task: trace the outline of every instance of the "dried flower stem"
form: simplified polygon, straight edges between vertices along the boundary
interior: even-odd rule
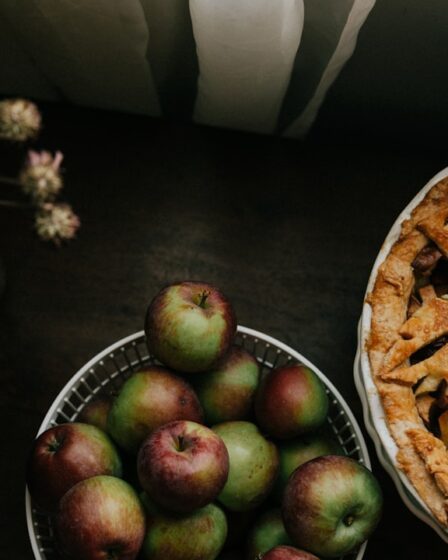
[[[0,206],[5,207],[23,208],[30,209],[32,206],[29,204],[17,202],[9,200],[0,200]]]
[[[11,177],[4,176],[0,176],[0,184],[18,186],[20,186],[20,182],[18,179]]]

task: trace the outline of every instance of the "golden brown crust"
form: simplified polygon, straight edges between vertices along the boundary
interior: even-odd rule
[[[448,230],[446,226],[448,218],[448,202],[444,202],[440,210],[429,216],[417,224],[418,229],[424,233],[428,238],[432,240],[446,257],[448,256]]]
[[[425,429],[410,429],[408,432],[409,437],[415,449],[425,464],[429,473],[435,476],[437,484],[444,495],[448,497],[448,457],[446,447],[442,441]]]
[[[448,332],[448,302],[440,298],[435,298],[426,301],[403,325],[399,330],[399,337],[391,348],[385,357],[381,367],[380,376],[385,379],[390,375],[391,371],[401,365],[417,351]]]
[[[414,366],[398,368],[381,375],[382,378],[386,380],[393,380],[409,386],[413,386],[419,380],[428,375],[434,376],[440,378],[448,378],[448,345],[446,345],[425,360],[417,363]]]
[[[431,189],[409,218],[402,223],[400,236],[379,268],[372,291],[367,299],[372,311],[370,332],[366,347],[369,357],[372,375],[382,402],[389,429],[398,447],[397,462],[439,522],[448,527],[447,507],[448,487],[448,452],[442,441],[429,432],[420,416],[412,386],[426,375],[437,377],[448,377],[448,345],[444,346],[430,357],[414,365],[409,365],[409,359],[419,350],[448,332],[448,301],[436,296],[434,288],[429,285],[419,289],[419,294],[413,294],[416,280],[412,264],[422,250],[434,241],[443,254],[448,256],[448,227],[446,232],[442,229],[448,216],[448,177]]]

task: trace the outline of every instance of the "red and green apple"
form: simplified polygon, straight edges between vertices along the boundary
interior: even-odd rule
[[[187,382],[177,375],[163,367],[153,365],[133,374],[123,385],[111,408],[108,418],[108,431],[116,442],[123,448],[131,453],[136,453],[144,439],[157,428],[169,422],[177,420],[189,420],[200,423],[203,417],[202,409],[197,396],[192,388]]]
[[[306,462],[320,456],[327,455],[342,455],[343,451],[337,442],[327,434],[322,432],[307,434],[297,439],[282,441],[277,444],[279,452],[280,462],[279,473],[273,489],[273,495],[278,504],[281,504],[283,493],[289,478],[294,470]]]
[[[27,483],[30,494],[36,504],[41,508],[50,512],[56,511],[60,500],[65,493],[78,482],[96,475],[105,475],[122,476],[122,463],[115,446],[107,435],[95,426],[77,422],[61,424],[48,429],[36,439],[29,455],[27,467]]]
[[[316,556],[308,552],[295,548],[291,546],[276,546],[260,557],[263,560],[319,560]]]
[[[257,390],[255,398],[255,411],[258,424],[266,433],[275,438],[283,439],[292,438],[316,430],[325,422],[327,416],[329,404],[324,384],[310,368],[300,364],[292,364],[275,369],[264,376]]]
[[[64,558],[71,560],[96,560],[100,559],[115,560],[133,560],[139,553],[145,533],[145,515],[139,499],[135,492],[127,482],[111,476],[96,476],[80,482],[70,489],[61,500],[55,523],[58,548]]]
[[[170,285],[159,292],[150,303],[146,316],[145,329],[149,350],[159,361],[171,368],[183,372],[205,372],[214,367],[230,348],[237,328],[235,313],[229,301],[219,289],[207,283],[190,281]]]
[[[233,346],[216,368],[205,374],[196,376],[192,381],[204,410],[205,420],[208,424],[212,424],[230,421],[247,419],[252,411],[253,399],[258,384],[260,372],[257,360],[243,348]]]
[[[365,466],[346,456],[330,456],[317,457],[307,462],[293,472],[285,489],[282,506],[282,513],[285,527],[294,544],[315,554],[330,558],[343,556],[355,550],[370,536],[380,519],[382,508],[382,493],[376,478]]]
[[[214,560],[219,554],[226,540],[227,524],[225,515],[221,508],[214,504],[209,504],[204,507],[185,514],[170,513],[161,509],[149,499],[147,495],[143,494],[142,499],[147,515],[147,529],[141,553],[141,560]]]
[[[186,512],[203,507],[214,500],[222,490],[227,480],[229,469],[229,456],[223,440],[208,427],[189,421],[175,421],[158,428],[143,443],[138,454],[138,473],[141,486],[152,500],[169,511]]]

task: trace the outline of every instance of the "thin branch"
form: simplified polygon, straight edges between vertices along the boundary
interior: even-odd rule
[[[5,176],[0,176],[0,184],[9,185],[20,186],[20,181],[16,178],[9,177]]]
[[[31,205],[29,204],[17,202],[9,200],[0,200],[0,206],[4,207],[23,208],[27,208],[27,209],[31,208]]]

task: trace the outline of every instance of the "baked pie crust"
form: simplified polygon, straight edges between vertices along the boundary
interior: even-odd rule
[[[402,223],[400,236],[379,268],[373,288],[367,298],[372,310],[371,327],[367,343],[367,349],[373,378],[381,399],[390,431],[398,447],[397,462],[439,522],[448,528],[448,465],[447,434],[441,425],[443,413],[448,410],[448,192],[448,177],[434,186],[414,209],[410,217]],[[445,417],[448,431],[448,411]]]

